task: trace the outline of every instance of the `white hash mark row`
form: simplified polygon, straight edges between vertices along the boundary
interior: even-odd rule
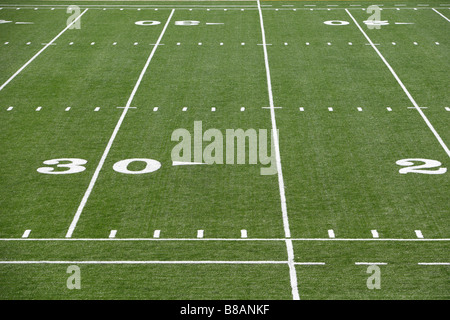
[[[328,232],[328,237],[332,239],[336,238],[336,235],[334,230],[333,229],[329,229]],[[381,238],[380,237],[379,234],[377,230],[373,229],[372,231],[371,229],[372,238],[377,239]],[[419,239],[424,239],[424,238],[423,234],[421,230],[415,230],[416,237]]]
[[[161,232],[161,230],[154,230],[153,237],[157,239],[160,238]],[[197,238],[202,239],[200,238],[204,238],[204,230],[197,230]],[[110,239],[112,239],[116,237],[117,231],[118,230],[111,230],[109,236]],[[241,231],[241,238],[246,238],[248,237],[247,230],[243,229]],[[22,237],[23,238],[27,238],[29,235],[31,231],[32,230],[26,230]]]
[[[101,107],[96,107],[92,110],[96,112],[101,111]],[[362,107],[358,107],[355,109],[359,112],[363,112],[364,109]],[[11,111],[15,108],[13,106],[9,106],[6,110],[7,111]],[[38,106],[35,110],[36,111],[40,111],[44,108],[42,106]],[[188,107],[183,107],[180,111],[184,112],[188,111]],[[328,112],[332,112],[336,110],[332,107],[328,107]],[[299,111],[301,112],[305,112],[305,107],[299,107]],[[71,110],[72,108],[67,106],[64,110],[67,112]],[[240,111],[242,112],[246,111],[246,107],[240,107]],[[211,107],[211,112],[214,112],[218,109],[215,107]],[[157,112],[159,109],[159,107],[154,107],[152,111]],[[390,111],[394,110],[390,107],[386,107],[386,110],[390,112]],[[446,111],[450,112],[450,107],[443,107]],[[280,107],[275,107],[275,108],[279,109],[283,109]],[[423,109],[427,109],[427,107],[420,107]],[[268,109],[267,107],[263,107],[263,109]],[[408,109],[413,109],[410,107],[408,107]],[[121,107],[116,107],[119,108],[123,108]],[[134,107],[129,107],[132,108],[136,108]]]
[[[330,11],[333,9],[339,9],[339,5],[327,5],[327,7],[334,7],[332,8],[322,8],[315,5],[304,5],[303,8],[298,7],[296,8],[286,8],[287,7],[291,7],[294,5],[282,5],[281,11],[297,11],[297,9],[309,9],[310,11],[319,10],[325,10]],[[123,8],[110,8],[91,8],[94,9],[102,9],[103,11],[110,10],[115,10],[124,11],[125,9],[130,11],[131,10],[141,11],[142,9],[147,10],[151,10],[158,11],[158,8],[135,8],[131,7]],[[194,8],[198,11],[203,10],[209,11],[213,10],[217,11],[220,10],[226,11],[231,10],[236,10],[245,11],[245,8],[216,8],[212,9],[208,8]],[[406,8],[405,5],[394,5],[394,7],[384,9],[395,9],[398,11],[402,10],[398,6],[401,6],[405,9],[412,9],[417,10],[417,7],[410,8]],[[272,6],[267,4],[265,8],[261,8],[264,10],[269,10],[278,12],[281,8],[267,8]],[[417,6],[422,8],[431,6],[428,4],[417,4]],[[40,8],[42,10],[49,10],[53,11],[57,8],[51,7],[53,8]],[[360,5],[350,4],[349,6],[354,8],[362,6]],[[39,8],[22,7],[26,10],[29,9],[39,10]],[[450,4],[441,4],[438,6],[444,7],[448,7]],[[179,9],[187,9],[192,12],[193,8],[176,8]],[[21,10],[21,7],[11,8],[7,8],[10,9]],[[378,4],[377,7],[383,7],[383,4]],[[254,10],[257,8],[248,8],[248,10]],[[170,10],[174,8],[164,8],[166,10]],[[362,11],[366,10],[366,8],[361,8]],[[0,10],[4,10],[1,7]],[[379,8],[382,10],[384,8]]]
[[[320,42],[315,44],[321,45],[326,44],[327,46],[331,46],[334,44],[331,42]],[[287,42],[280,42],[279,45],[289,46],[289,43]],[[133,42],[131,45],[136,46],[140,45],[140,42]],[[72,41],[67,43],[70,47],[76,43]],[[203,46],[205,44],[202,42],[195,43],[199,46]],[[156,45],[153,43],[148,43],[141,44],[141,45],[152,45],[150,46]],[[13,44],[9,41],[5,41],[4,44],[5,45]],[[219,46],[224,46],[225,42],[218,42]],[[240,46],[244,46],[247,44],[244,42],[239,42]],[[347,42],[347,45],[352,46],[355,44],[352,42]],[[113,42],[110,44],[114,46],[118,45],[118,42]],[[309,42],[303,43],[307,46],[309,46],[313,43]],[[31,45],[33,42],[29,41],[24,44],[27,45]],[[415,41],[411,43],[416,46],[420,44]],[[96,42],[90,42],[89,44],[92,46],[96,45]],[[391,42],[390,44],[395,46],[399,43],[395,42]],[[434,41],[434,45],[440,45],[440,42]],[[176,45],[181,47],[182,43],[181,42],[177,42]],[[266,46],[271,46],[275,44],[269,43],[271,44],[266,44]],[[40,43],[40,45],[47,45],[47,43]],[[374,45],[380,46],[381,44],[378,43]],[[57,43],[52,43],[52,45],[57,45]],[[260,46],[265,44],[255,44]],[[165,44],[159,44],[161,46]],[[364,45],[370,45],[369,43]],[[217,43],[213,44],[217,45]]]
[[[196,236],[199,240],[200,239],[204,238],[205,232],[203,229],[199,229]],[[333,229],[329,229],[328,232],[328,236],[331,240],[336,238],[335,232]],[[241,231],[240,229],[241,238],[245,239],[248,238],[248,233],[246,229],[242,229]],[[421,230],[415,230],[416,237],[419,239],[425,239]],[[118,231],[118,230],[113,229],[115,230],[111,230],[108,238],[112,239],[115,238]],[[161,234],[161,230],[154,230],[153,237],[154,238],[156,239],[160,238]],[[377,230],[371,230],[372,236],[375,240],[379,238],[379,234]],[[31,229],[28,229],[23,232],[22,238],[28,238],[31,232]]]

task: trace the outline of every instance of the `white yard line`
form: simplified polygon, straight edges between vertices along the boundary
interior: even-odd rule
[[[398,76],[394,70],[384,57],[371,40],[362,28],[357,21],[349,11],[349,10],[345,9],[345,10],[351,18],[361,32],[364,36],[369,42],[372,47],[378,55],[388,68],[409,99],[410,101],[422,117],[425,122],[436,138],[448,156],[450,157],[450,151],[449,149],[423,112],[412,96]]]
[[[275,111],[272,91],[271,78],[268,57],[263,19],[260,0],[257,0],[260,22],[264,55],[268,91],[272,126],[272,132],[274,140],[274,147],[276,160],[281,206],[285,236],[287,238],[291,237],[288,218],[284,185],[284,181],[282,172],[281,161],[279,146],[279,140],[275,116]],[[290,279],[293,298],[295,300],[300,300],[298,289],[297,277],[294,262],[294,253],[291,239],[287,239],[285,240],[288,256],[288,263],[290,271]]]
[[[427,263],[421,262],[423,263],[418,263],[418,265],[436,266],[436,265],[440,266],[441,265],[446,265],[444,266],[450,265],[450,263],[448,262],[439,262]]]
[[[438,14],[449,22],[450,22],[450,19],[449,19],[444,15],[434,8],[431,9]]]
[[[231,241],[250,241],[248,242],[257,241],[281,241],[285,242],[287,238],[158,238],[160,234],[160,230],[155,230],[154,238],[0,238],[0,241],[73,241],[88,242],[117,241],[119,242],[124,241],[225,241],[223,242]],[[423,239],[417,238],[346,238],[291,238],[292,241],[315,241],[322,242],[326,241],[363,242],[445,242],[450,241],[450,238],[425,238]]]
[[[85,9],[73,22],[68,25],[54,38],[48,43],[40,50],[29,60],[4,83],[0,86],[0,92],[7,85],[23,70],[33,61],[47,48],[55,41],[67,30],[83,16],[88,10],[89,9]]]
[[[72,222],[66,235],[69,239],[72,235],[83,210],[95,184],[108,154],[125,117],[136,93],[148,67],[163,36],[176,9],[172,9],[171,14],[170,14],[164,27],[144,66],[128,100],[126,105],[118,122],[109,141],[97,167],[92,178],[74,217]]]

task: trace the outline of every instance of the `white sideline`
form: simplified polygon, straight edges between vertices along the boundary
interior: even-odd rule
[[[285,242],[287,238],[158,238],[161,230],[155,230],[154,238],[25,238],[0,238],[0,241],[264,241],[281,241]],[[366,242],[420,242],[443,242],[450,241],[450,238],[376,238],[291,238],[288,240],[297,241],[329,241]]]
[[[282,172],[281,161],[279,146],[279,140],[275,116],[275,109],[272,90],[271,79],[268,57],[264,25],[261,7],[260,0],[257,0],[260,22],[264,55],[268,92],[269,98],[273,137],[278,177],[279,188],[283,221],[285,236],[287,238],[291,237],[288,218],[284,185],[284,181]],[[288,263],[290,271],[290,278],[293,300],[300,300],[298,289],[297,275],[295,270],[293,244],[292,246],[292,239],[285,239],[288,256]]]
[[[108,241],[181,241],[250,241],[248,242],[256,241],[260,241],[264,242],[269,241],[281,241],[285,242],[287,238],[159,238],[161,230],[155,230],[153,238],[0,238],[0,241],[75,241],[97,242]],[[288,240],[297,241],[317,241],[321,242],[325,241],[364,242],[438,242],[445,242],[450,241],[450,238],[291,238]]]
[[[431,9],[438,14],[449,22],[450,22],[450,18],[449,20],[445,15],[442,14],[437,10],[433,8]]]
[[[10,82],[24,69],[35,59],[47,48],[55,41],[78,20],[89,10],[85,9],[74,21],[68,25],[54,38],[41,49],[17,71],[3,84],[0,87],[0,91]]]
[[[206,261],[160,261],[154,260],[150,261],[138,260],[107,261],[54,261],[50,260],[22,261],[12,261],[0,261],[0,264],[287,264],[287,261]],[[314,262],[310,263],[306,262],[307,263],[297,263],[300,264],[326,264]]]
[[[175,11],[173,8],[164,27],[144,66],[128,100],[120,118],[117,124],[103,154],[86,191],[66,235],[67,239],[71,237],[79,219],[82,212],[91,193],[94,186],[108,154],[118,132],[131,104],[146,71],[164,34]]]
[[[376,52],[388,68],[411,102],[415,108],[419,113],[440,144],[450,158],[450,151],[449,149],[423,112],[407,89],[394,70],[384,57],[371,40],[347,8],[345,10],[351,18],[361,32],[369,42],[372,47]]]

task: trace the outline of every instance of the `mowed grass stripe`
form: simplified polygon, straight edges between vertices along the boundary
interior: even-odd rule
[[[85,206],[94,187],[101,170],[111,148],[117,134],[118,133],[136,93],[144,76],[153,57],[170,22],[175,10],[173,9],[170,14],[165,25],[150,54],[141,72],[135,85],[116,126],[114,130],[112,135],[109,140],[105,150],[96,169],[84,196],[71,223],[65,237],[71,237],[75,229],[82,212]]]
[[[284,237],[280,208],[277,180],[276,176],[260,176],[261,165],[226,165],[172,166],[171,149],[178,143],[171,141],[172,131],[182,127],[193,134],[194,121],[203,121],[203,132],[211,128],[219,129],[224,135],[227,129],[270,129],[270,117],[267,111],[260,108],[268,105],[263,52],[256,44],[260,39],[260,29],[258,15],[254,12],[212,12],[203,11],[176,11],[173,21],[184,20],[201,21],[199,26],[169,26],[164,37],[165,46],[159,48],[135,98],[134,105],[138,106],[137,112],[130,112],[105,164],[108,168],[121,159],[140,158],[155,159],[163,164],[159,170],[150,174],[128,175],[110,171],[103,173],[77,227],[77,237],[102,237],[111,229],[120,230],[121,237],[153,237],[154,230],[161,230],[161,238],[185,238],[196,237],[197,230],[205,230],[206,237],[240,237],[240,230],[245,229],[254,237]],[[206,25],[206,22],[223,22],[225,25]],[[239,46],[242,42],[255,44],[251,46]],[[239,112],[242,105],[246,105],[246,112]],[[189,44],[180,46],[175,43],[183,41]],[[133,170],[143,169],[137,163]],[[230,44],[226,46],[219,46],[220,42]],[[212,107],[216,108],[216,112],[210,112]],[[203,142],[203,149],[209,143]],[[182,112],[184,106],[188,111]]]
[[[450,157],[450,150],[445,143],[426,116],[408,90],[389,63],[384,57],[361,27],[360,25],[347,8],[346,11],[350,16],[359,29],[370,43],[372,47],[377,53],[382,60],[388,68],[403,90],[408,97],[411,102],[419,113],[429,128],[431,130],[442,147],[447,154],[448,157]]]
[[[55,12],[47,10],[43,11],[25,11],[7,10],[0,10],[0,20],[5,20],[10,22],[1,24],[2,31],[0,34],[0,63],[2,66],[2,72],[0,75],[0,85],[6,81],[21,67],[34,56],[37,52],[43,48],[42,43],[47,43],[66,27],[67,14],[64,12]],[[20,25],[16,22],[26,22],[32,24]],[[30,46],[25,44],[31,42]]]
[[[91,178],[94,169],[122,111],[117,106],[124,105],[152,48],[148,46],[131,50],[127,43],[131,37],[151,44],[157,40],[163,26],[157,26],[150,30],[134,25],[135,21],[145,17],[137,12],[132,15],[97,11],[84,15],[81,30],[71,30],[61,36],[57,41],[68,43],[72,40],[78,45],[71,46],[51,46],[13,81],[1,93],[1,101],[15,108],[7,114],[1,113],[2,128],[0,137],[6,156],[2,158],[1,185],[2,227],[0,233],[5,237],[13,237],[17,234],[22,234],[25,228],[32,229],[35,236],[40,237],[64,236]],[[69,157],[88,160],[85,172],[67,175],[45,175],[36,171],[46,160]],[[112,50],[88,46],[93,39],[111,43],[115,40],[121,43]],[[168,13],[152,13],[153,19],[167,19]],[[93,112],[94,108],[101,105],[101,112]],[[70,112],[63,112],[68,105],[72,107]],[[35,112],[36,106],[42,106],[41,112]]]
[[[327,236],[327,230],[332,229],[342,238],[366,238],[371,236],[370,230],[377,229],[381,237],[392,238],[410,238],[412,230],[420,229],[431,238],[448,238],[445,215],[448,205],[444,200],[446,175],[400,175],[396,161],[414,156],[440,160],[445,168],[444,152],[431,133],[414,111],[406,108],[410,102],[388,70],[370,46],[364,46],[366,40],[355,26],[325,26],[324,21],[350,19],[345,11],[325,12],[311,12],[264,13],[269,42],[286,41],[291,45],[284,47],[268,47],[272,66],[272,78],[279,105],[283,106],[283,112],[276,112],[280,130],[280,145],[283,151],[286,193],[290,208],[290,225],[293,237],[310,238],[322,238]],[[330,40],[344,44],[339,46],[326,46]],[[277,26],[281,17],[290,28]],[[355,112],[355,107],[363,106],[364,113]],[[309,112],[297,112],[300,105]],[[315,46],[303,46],[305,42],[315,43]],[[412,133],[421,139],[411,141]],[[326,107],[333,107],[335,112],[328,112]],[[386,112],[388,105],[394,111]],[[366,68],[369,60],[372,68]],[[346,45],[350,40],[354,46]],[[438,201],[424,201],[428,198]],[[421,189],[420,193],[412,191]]]
[[[84,14],[89,10],[87,9],[86,9],[70,23],[57,35],[40,50],[29,60],[20,68],[6,81],[0,86],[0,91],[2,91],[5,86],[10,82],[24,69],[35,59],[46,49],[51,45],[66,31],[79,21]]]

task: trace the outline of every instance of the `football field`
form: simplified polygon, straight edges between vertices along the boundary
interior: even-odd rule
[[[450,2],[444,0],[344,1],[75,1],[0,0],[0,299],[296,299],[450,299],[450,125],[449,85],[450,81]],[[266,160],[261,153],[261,141],[268,143]],[[242,140],[230,134],[239,131],[248,133]],[[183,140],[188,146],[174,158]],[[254,141],[258,141],[258,152],[251,154]]]

